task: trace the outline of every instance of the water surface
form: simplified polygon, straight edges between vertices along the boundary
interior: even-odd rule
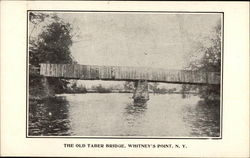
[[[85,94],[65,94],[49,99],[38,102],[30,101],[29,110],[29,135],[32,136],[112,136],[151,136],[155,137],[159,136],[170,137],[220,137],[220,107],[215,105],[207,105],[197,96],[191,95],[187,98],[182,98],[182,94],[170,94],[156,95],[150,94],[150,99],[145,105],[138,105],[133,103],[132,94],[126,93],[89,93]]]

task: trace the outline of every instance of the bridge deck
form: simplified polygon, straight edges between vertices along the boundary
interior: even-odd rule
[[[71,64],[73,65],[67,64],[46,64],[42,63],[44,64],[40,64],[40,75],[48,77],[57,77],[69,79],[92,80],[117,80],[128,81],[141,80],[145,80],[153,82],[178,83],[195,84],[220,84],[220,73],[216,72],[201,72],[197,71],[179,70],[169,70],[154,68],[131,67],[109,66],[97,66],[85,65]]]

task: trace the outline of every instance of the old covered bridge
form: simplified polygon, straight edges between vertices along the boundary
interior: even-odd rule
[[[134,67],[114,66],[95,66],[87,65],[71,64],[73,65],[67,64],[49,64],[41,63],[40,66],[40,75],[47,77],[56,77],[68,79],[91,80],[107,80],[130,81],[135,81],[135,89],[133,97],[135,101],[146,101],[149,99],[148,90],[148,81],[151,82],[177,83],[180,84],[206,84],[204,85],[211,84],[216,85],[220,84],[220,72],[204,72],[185,70],[170,70],[155,68]]]

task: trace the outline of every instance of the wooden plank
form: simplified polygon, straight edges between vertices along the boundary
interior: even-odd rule
[[[80,79],[84,80],[91,79],[120,80],[145,80],[159,82],[175,83],[204,84],[220,84],[220,72],[201,72],[197,71],[179,70],[153,69],[155,68],[128,67],[110,66],[95,66],[87,65],[71,64],[73,65],[65,64],[52,64],[40,63],[40,75],[50,77],[59,77],[71,79]]]

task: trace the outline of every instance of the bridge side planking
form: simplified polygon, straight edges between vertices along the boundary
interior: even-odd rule
[[[123,81],[146,80],[152,82],[177,83],[184,84],[220,84],[220,72],[204,72],[185,70],[170,70],[154,68],[133,67],[117,66],[104,66],[71,64],[49,64],[41,63],[40,66],[40,75],[47,77],[56,77],[68,79],[91,80],[118,80]]]

